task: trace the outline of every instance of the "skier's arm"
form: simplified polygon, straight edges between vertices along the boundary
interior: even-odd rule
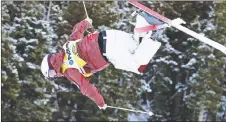
[[[80,74],[78,70],[73,68],[70,68],[66,70],[64,74],[67,79],[73,82],[77,85],[78,85],[79,88],[82,94],[88,97],[95,102],[98,106],[103,107],[105,103],[103,98],[101,94],[99,92],[97,88],[95,87],[90,83],[89,82],[82,74]]]
[[[87,19],[84,20],[76,24],[73,28],[73,30],[69,38],[71,39],[69,40],[75,40],[83,38],[83,35],[86,30],[92,26],[91,23],[88,22]]]

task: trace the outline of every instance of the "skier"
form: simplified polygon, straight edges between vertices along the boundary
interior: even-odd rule
[[[107,67],[111,64],[113,64],[115,68],[133,72],[138,74],[142,73],[151,59],[160,47],[161,43],[154,41],[150,38],[151,34],[151,31],[141,33],[134,31],[135,34],[130,34],[122,31],[116,30],[107,30],[99,32],[95,32],[86,36],[83,39],[83,35],[86,30],[92,26],[92,21],[90,18],[86,18],[86,19],[75,25],[71,34],[68,41],[63,45],[63,48],[60,52],[46,55],[43,59],[41,65],[41,70],[43,74],[46,78],[59,77],[63,76],[77,85],[80,90],[82,94],[88,97],[95,102],[100,109],[106,109],[107,105],[106,105],[102,96],[99,92],[97,88],[92,85],[86,78],[99,71]],[[138,27],[150,25],[143,17],[138,14],[137,17],[137,21],[135,26]]]

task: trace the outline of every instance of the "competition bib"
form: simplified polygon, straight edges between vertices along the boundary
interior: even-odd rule
[[[77,45],[76,43],[81,40],[78,40],[74,41],[70,41],[66,42],[63,46],[63,48],[65,52],[65,53],[62,66],[61,66],[63,74],[66,70],[66,69],[70,68],[74,68],[78,69],[80,73],[84,75],[86,77],[88,77],[92,75],[92,73],[86,73],[84,69],[83,68],[86,64],[86,63],[83,59],[82,60],[79,56],[77,52]]]

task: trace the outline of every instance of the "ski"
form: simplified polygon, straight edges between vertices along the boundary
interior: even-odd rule
[[[144,27],[136,28],[134,29],[138,32],[146,32],[156,30],[158,30],[162,28],[168,27],[168,24],[165,24],[161,25],[152,25]]]
[[[154,17],[155,17],[161,20],[170,25],[169,27],[172,26],[176,28],[181,31],[182,31],[187,34],[213,47],[216,49],[217,49],[225,54],[226,54],[226,47],[217,42],[214,41],[206,37],[191,30],[179,24],[185,23],[182,19],[178,18],[173,20],[171,20],[163,16],[147,7],[142,4],[138,2],[129,0],[128,2],[134,6],[148,13]],[[152,27],[151,29],[153,29]]]

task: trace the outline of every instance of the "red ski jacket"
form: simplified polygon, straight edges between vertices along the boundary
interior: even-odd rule
[[[78,42],[78,53],[81,58],[86,61],[87,64],[84,68],[86,72],[90,72],[94,73],[103,69],[108,66],[109,66],[109,63],[105,61],[101,54],[98,43],[98,36],[99,34],[97,32],[89,35],[83,38],[84,33],[90,26],[91,28],[91,24],[85,20],[84,20],[74,26],[72,33],[70,36],[70,41],[74,41],[78,39],[82,39],[82,40]],[[102,107],[105,103],[103,98],[96,87],[93,86],[77,69],[73,68],[69,68],[63,73],[62,72],[61,70],[61,66],[63,62],[63,58],[65,54],[64,50],[62,50],[58,53],[52,54],[50,61],[51,64],[56,71],[58,73],[65,74],[63,75],[69,80],[76,84],[79,88],[82,94],[88,97],[94,101],[97,105]]]

